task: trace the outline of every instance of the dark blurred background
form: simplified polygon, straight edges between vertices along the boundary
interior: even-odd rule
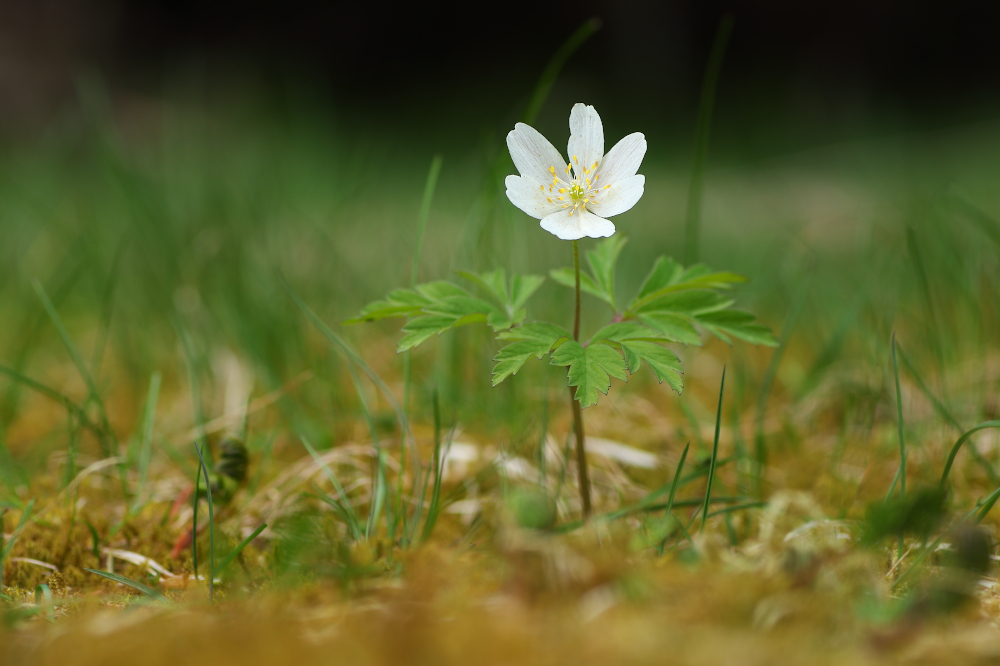
[[[526,100],[532,82],[559,45],[586,19],[599,16],[604,26],[568,64],[556,92],[598,104],[604,110],[627,104],[635,115],[690,129],[704,68],[721,17],[730,12],[737,19],[719,88],[719,131],[745,135],[776,124],[785,127],[785,141],[822,142],[890,126],[896,131],[965,122],[996,115],[1000,57],[996,44],[1000,2],[904,2],[847,0],[834,2],[708,0],[545,3],[464,3],[460,9],[440,9],[429,3],[230,2],[89,0],[3,0],[0,4],[0,131],[6,136],[36,132],[76,98],[75,86],[81,75],[98,73],[111,91],[126,97],[158,96],[178,72],[195,73],[207,91],[250,82],[276,101],[288,93],[314,95],[348,114],[371,120],[437,117],[450,124],[458,116],[483,113],[482,107],[503,105],[501,116]],[[760,143],[781,151],[771,137]]]

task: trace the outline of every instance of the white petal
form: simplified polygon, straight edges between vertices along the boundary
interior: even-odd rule
[[[615,225],[609,221],[587,211],[581,212],[568,208],[547,216],[541,220],[540,227],[564,240],[577,240],[584,237],[599,238],[610,236],[615,233]]]
[[[521,176],[528,176],[544,184],[551,182],[552,175],[549,167],[553,167],[558,175],[564,176],[566,163],[554,146],[535,129],[523,123],[517,123],[514,130],[507,134],[507,144],[514,164]]]
[[[644,175],[635,175],[616,182],[606,189],[601,189],[596,201],[588,206],[597,214],[604,217],[611,217],[630,210],[638,201],[644,193]]]
[[[552,197],[545,186],[530,177],[509,175],[505,180],[506,193],[511,202],[518,208],[532,217],[539,219],[563,209],[560,204],[551,203],[547,200]]]
[[[620,140],[608,153],[602,161],[598,169],[599,180],[598,185],[602,188],[635,175],[641,163],[646,151],[646,141],[642,133],[633,133]]]
[[[604,157],[604,137],[602,121],[593,106],[588,106],[578,102],[572,109],[569,121],[571,135],[568,144],[568,156],[576,177],[581,177],[585,174],[584,169],[593,170],[595,164]]]

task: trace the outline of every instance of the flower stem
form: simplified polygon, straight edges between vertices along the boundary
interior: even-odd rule
[[[588,520],[592,512],[590,486],[584,441],[584,433],[581,404],[576,398],[576,387],[570,386],[570,398],[573,414],[578,470],[579,487],[582,501],[583,515],[584,520]],[[580,268],[578,241],[573,240],[575,280],[575,311],[573,335],[575,340],[579,343],[581,309]]]

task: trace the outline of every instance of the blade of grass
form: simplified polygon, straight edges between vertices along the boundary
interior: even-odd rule
[[[521,122],[532,125],[540,111],[561,71],[570,57],[601,27],[601,20],[596,17],[592,17],[581,25],[559,48],[547,64],[535,86],[527,104],[521,116]]]
[[[4,585],[3,575],[5,562],[17,541],[21,533],[26,526],[35,503],[35,499],[31,499],[23,509],[18,524],[12,533],[10,539],[0,545],[0,586]],[[0,543],[3,540],[2,525],[0,525]]]
[[[907,244],[917,277],[917,281],[929,325],[931,329],[931,339],[934,352],[938,362],[942,394],[947,396],[945,381],[945,371],[946,367],[941,336],[941,331],[936,314],[931,293],[930,283],[920,249],[916,233],[912,226],[907,226]]]
[[[767,505],[768,501],[753,501],[742,504],[726,507],[707,514],[707,518],[743,510],[762,507]]]
[[[122,257],[127,246],[128,232],[126,232],[118,242],[112,262],[112,267],[103,295],[101,309],[101,323],[98,340],[95,345],[91,366],[92,375],[99,378],[105,350],[111,327],[111,320],[113,315],[114,297],[117,286]]]
[[[432,534],[438,516],[442,478],[441,473],[442,469],[441,450],[442,446],[441,437],[441,424],[439,400],[436,388],[433,395],[433,404],[435,439],[435,446],[432,463],[434,475],[434,482],[430,504],[421,537],[421,543],[427,542]],[[427,477],[431,476],[428,470]]]
[[[87,387],[88,391],[88,402],[93,401],[97,408],[101,426],[104,434],[101,440],[102,450],[105,457],[110,457],[119,455],[117,442],[109,423],[105,406],[91,375],[84,362],[63,322],[40,282],[36,280],[33,285],[37,295],[58,333],[77,370]],[[124,474],[124,463],[119,468],[126,495],[128,495],[128,490]]]
[[[405,473],[407,460],[406,451],[407,440],[409,440],[413,453],[412,457],[414,488],[420,475],[420,467],[419,458],[416,454],[416,443],[411,433],[407,415],[383,380],[344,339],[323,322],[295,291],[283,276],[279,274],[279,279],[283,287],[296,305],[324,337],[346,358],[367,375],[372,382],[382,393],[394,411],[400,424],[400,465],[399,474],[401,480]],[[401,503],[401,517],[405,526],[406,516]]]
[[[695,152],[688,197],[685,229],[684,264],[689,266],[698,262],[699,253],[699,233],[703,180],[708,148],[712,114],[718,81],[726,49],[735,21],[731,14],[726,14],[722,19],[718,28],[707,65],[701,93],[695,131]]]
[[[961,436],[965,430],[944,405],[930,390],[904,352],[897,343],[897,352],[900,359],[924,395],[931,403],[941,418],[958,431]],[[991,482],[995,484],[1000,484],[1000,476],[992,465],[975,447],[971,447],[968,452],[984,470],[990,478]]]
[[[905,500],[906,488],[906,460],[907,450],[905,444],[901,392],[896,351],[896,334],[893,330],[891,341],[891,355],[894,377],[896,397],[897,427],[897,432],[900,455],[899,487],[900,489],[900,500]]]
[[[782,358],[795,325],[805,305],[809,291],[809,281],[805,280],[801,285],[791,310],[786,318],[777,347],[774,351],[762,378],[756,404],[755,437],[756,488],[757,496],[762,498],[763,492],[763,475],[768,459],[767,443],[763,431],[768,399]]]
[[[214,521],[214,511],[211,484],[208,474],[208,469],[205,463],[205,459],[202,453],[201,447],[196,444],[195,449],[198,455],[200,464],[199,473],[203,475],[206,485],[206,489],[209,517],[209,522],[208,526],[209,536],[209,597],[211,603],[214,603],[215,554],[214,534],[215,530]],[[197,491],[194,496],[197,503]]]
[[[250,543],[268,526],[265,522],[255,530],[246,538],[237,545],[231,553],[224,558],[217,568],[216,574],[221,576],[222,573],[229,565],[245,548]]]
[[[992,420],[980,424],[962,434],[953,446],[950,452],[943,471],[939,487],[944,488],[955,459],[960,449],[969,439],[973,435],[983,430],[994,428],[1000,428],[1000,420]]]
[[[333,486],[338,496],[335,500],[331,498],[331,504],[340,509],[354,540],[359,542],[364,540],[364,533],[361,529],[356,513],[345,491],[336,476],[303,434],[299,434],[299,439],[310,454],[313,459],[320,467]]]
[[[354,366],[349,363],[347,368],[360,403],[362,414],[368,426],[373,447],[376,452],[376,466],[382,451],[376,425],[371,413],[358,376]],[[378,472],[377,467],[373,472],[373,492],[372,496],[373,500],[369,512],[365,532],[365,537],[370,538],[379,517],[380,508],[375,500],[378,489]]]
[[[208,460],[212,461],[211,449],[207,447],[207,437],[205,431],[205,421],[199,377],[199,365],[193,342],[187,329],[176,313],[172,317],[174,326],[180,340],[189,382],[192,405],[192,412],[194,424],[199,433],[195,440],[196,450],[203,449],[208,451]]]
[[[716,420],[712,453],[708,474],[704,502],[703,507],[701,512],[703,517],[698,533],[702,533],[709,517],[708,511],[711,500],[711,496],[718,459],[718,448],[720,435],[722,410],[726,370],[724,365],[722,374]]]
[[[141,427],[142,439],[137,462],[138,477],[134,503],[131,509],[132,513],[137,512],[144,503],[143,498],[145,497],[149,466],[151,461],[155,421],[155,413],[161,381],[161,376],[159,372],[154,372],[151,378]]]
[[[103,435],[100,427],[88,418],[83,408],[68,397],[60,392],[32,379],[13,368],[0,364],[0,373],[5,375],[14,381],[23,385],[63,405],[68,411],[72,412],[81,423],[100,439]]]
[[[46,618],[50,623],[55,621],[54,614],[54,607],[52,593],[50,587],[46,584],[40,584],[36,586],[34,593],[36,606],[41,607],[45,607],[46,611]]]
[[[901,502],[905,500],[906,488],[906,472],[907,450],[904,437],[904,426],[902,412],[902,401],[897,359],[896,350],[896,332],[893,330],[891,341],[891,355],[895,385],[896,397],[897,427],[900,455],[900,465],[897,477],[899,481],[900,497]],[[903,558],[904,536],[901,531],[898,541],[898,557]]]
[[[414,288],[418,281],[423,239],[425,234],[426,226],[443,159],[439,153],[432,160],[426,181],[417,222],[417,233],[411,270],[410,287]],[[404,388],[403,409],[409,414],[411,379],[411,350],[406,351],[403,359],[404,379]]]
[[[168,606],[174,606],[173,602],[165,596],[156,590],[141,583],[118,574],[100,570],[84,568],[85,571],[98,575],[141,592],[156,601]]]

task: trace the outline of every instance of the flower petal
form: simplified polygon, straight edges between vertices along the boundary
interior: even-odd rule
[[[627,211],[635,205],[644,193],[644,183],[645,179],[643,175],[635,175],[616,182],[606,189],[602,189],[597,196],[597,200],[588,206],[597,214],[604,217],[610,217]]]
[[[609,221],[585,210],[581,213],[571,208],[568,208],[547,216],[541,220],[540,227],[564,240],[577,240],[584,237],[599,238],[610,236],[615,233],[615,225]]]
[[[569,120],[571,134],[568,145],[568,156],[576,177],[583,177],[586,167],[588,173],[604,156],[604,137],[602,121],[593,106],[577,103],[572,108]]]
[[[647,145],[643,133],[633,133],[620,140],[608,153],[602,161],[598,169],[600,179],[599,184],[602,188],[635,175],[645,154]]]
[[[514,164],[520,174],[535,179],[541,184],[551,183],[552,175],[549,167],[554,167],[557,173],[561,175],[565,172],[566,163],[555,147],[535,129],[523,123],[517,123],[514,130],[507,134],[507,144]]]
[[[534,218],[541,219],[554,212],[562,210],[562,205],[550,202],[552,195],[547,191],[546,187],[531,177],[510,175],[505,179],[506,193],[510,201],[518,208]]]

